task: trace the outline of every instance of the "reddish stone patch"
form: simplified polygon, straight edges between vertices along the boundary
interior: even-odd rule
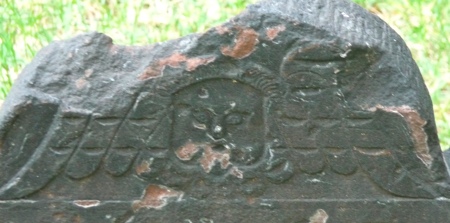
[[[153,78],[157,77],[161,75],[161,72],[163,67],[153,66],[149,66],[151,67],[147,67],[144,71],[139,77],[140,80],[144,80]]]
[[[191,58],[186,61],[186,70],[189,71],[193,71],[199,66],[206,65],[214,61],[215,59],[215,57],[211,57],[203,58],[195,57],[197,58]]]
[[[421,118],[419,113],[415,110],[407,106],[391,107],[377,106],[377,108],[392,113],[396,113],[400,115],[404,118],[408,125],[412,133],[412,136],[414,141],[416,154],[419,159],[430,169],[433,161],[433,157],[430,154],[429,148],[427,142],[428,136],[424,130],[424,126],[428,123],[423,119]]]
[[[189,142],[184,145],[184,146],[179,148],[176,152],[177,157],[181,160],[186,161],[188,161],[192,159],[195,154],[199,151],[199,147],[196,145],[190,142]]]
[[[179,53],[175,53],[170,56],[162,59],[161,59],[146,69],[143,74],[140,75],[139,79],[144,80],[157,77],[161,75],[163,70],[167,66],[175,67],[176,68],[180,67],[180,63],[186,61],[187,57]]]
[[[282,32],[286,30],[286,27],[283,25],[277,25],[279,26],[272,27],[267,29],[266,34],[267,38],[272,41],[273,40],[278,36],[280,32]]]
[[[180,67],[180,63],[186,61],[187,59],[188,58],[184,55],[179,53],[175,53],[170,56],[171,57],[164,58],[159,61],[159,66],[166,66],[166,65],[177,68],[178,67]]]
[[[229,150],[221,151],[222,152],[215,151],[210,147],[205,147],[203,155],[201,159],[200,158],[200,163],[205,172],[208,173],[211,171],[214,166],[216,162],[220,163],[222,169],[226,169],[230,164],[229,160],[230,158],[230,154]]]
[[[228,149],[221,151],[214,151],[210,145],[205,143],[195,144],[197,143],[188,142],[183,146],[176,150],[175,153],[178,159],[185,161],[190,161],[200,150],[204,150],[203,151],[202,155],[199,160],[200,165],[206,173],[210,173],[213,167],[218,163],[222,169],[226,169],[232,165],[230,161],[230,150]],[[236,167],[234,165],[229,171],[230,174],[240,179],[244,178],[243,177],[243,172]]]
[[[204,58],[200,57],[188,58],[184,55],[179,53],[175,53],[170,56],[159,60],[155,63],[146,68],[145,70],[139,77],[140,80],[145,80],[157,77],[162,75],[162,73],[166,66],[169,66],[175,68],[181,68],[185,63],[187,71],[193,71],[199,66],[208,64],[214,61],[216,57],[208,57]]]
[[[150,184],[146,189],[141,199],[137,201],[133,202],[133,210],[136,211],[142,208],[153,209],[160,209],[167,205],[169,198],[176,198],[178,202],[179,201],[181,200],[184,194],[183,192],[176,191],[167,187],[160,185],[156,185]]]
[[[237,59],[241,59],[246,57],[250,55],[255,50],[255,46],[259,43],[258,39],[259,35],[255,30],[251,29],[243,29],[239,31],[239,32],[236,39],[235,38],[235,43],[233,47],[229,46],[225,46],[221,48],[221,51],[223,55],[229,56]]]
[[[139,176],[140,175],[144,173],[148,173],[152,170],[151,169],[150,167],[151,163],[147,161],[143,161],[141,164],[136,167],[136,172]]]

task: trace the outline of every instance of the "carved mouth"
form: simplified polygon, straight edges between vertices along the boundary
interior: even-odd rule
[[[229,149],[228,146],[227,146],[223,144],[216,144],[212,146],[213,151],[223,152],[224,151]]]

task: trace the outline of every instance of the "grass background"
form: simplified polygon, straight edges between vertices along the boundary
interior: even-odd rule
[[[112,37],[116,44],[129,45],[145,45],[183,36],[190,33],[204,31],[227,20],[238,13],[255,0],[133,0],[126,1],[113,0],[1,0],[0,9],[0,101],[5,98],[15,78],[25,65],[30,62],[38,50],[52,41],[69,38],[83,32],[96,30]],[[433,100],[439,135],[443,150],[450,147],[450,59],[449,55],[450,49],[448,33],[450,33],[450,3],[446,0],[354,0],[354,1],[382,18],[389,24],[404,38],[421,70]]]

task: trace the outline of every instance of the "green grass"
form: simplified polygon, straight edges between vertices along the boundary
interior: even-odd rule
[[[38,50],[52,41],[69,38],[81,33],[95,30],[105,33],[113,38],[116,44],[137,45],[143,45],[175,38],[195,32],[201,32],[225,21],[242,10],[248,4],[257,0],[136,0],[132,1],[106,0],[87,0],[83,1],[71,0],[2,0],[0,8],[0,101],[6,96],[13,81],[26,64],[30,62]],[[381,17],[393,27],[405,40],[411,49],[424,77],[432,98],[442,147],[447,149],[450,145],[450,59],[449,55],[450,47],[448,33],[450,33],[450,4],[445,0],[353,0]]]

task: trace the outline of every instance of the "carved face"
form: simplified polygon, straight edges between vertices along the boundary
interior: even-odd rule
[[[262,93],[250,86],[229,79],[216,79],[204,81],[187,87],[174,94],[174,107],[171,146],[178,158],[186,164],[201,165],[207,173],[215,166],[219,166],[223,169],[245,165],[251,165],[260,159],[264,152],[265,130],[263,106],[263,98]]]

